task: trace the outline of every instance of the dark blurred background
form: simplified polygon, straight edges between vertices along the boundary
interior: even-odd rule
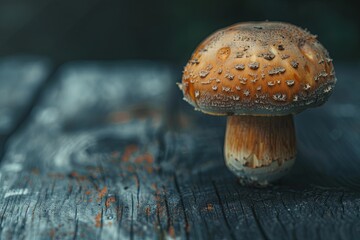
[[[33,54],[49,56],[55,62],[60,63],[71,60],[88,59],[151,59],[167,61],[177,64],[184,64],[187,59],[200,41],[217,29],[238,22],[256,20],[286,21],[300,26],[319,36],[319,40],[329,50],[331,57],[338,61],[347,61],[358,60],[360,55],[360,16],[358,4],[354,1],[335,0],[319,1],[299,0],[295,1],[275,0],[270,1],[238,0],[217,1],[213,0],[152,1],[148,0],[120,1],[110,0],[89,0],[85,1],[63,0],[0,0],[0,55],[4,56],[18,54]]]

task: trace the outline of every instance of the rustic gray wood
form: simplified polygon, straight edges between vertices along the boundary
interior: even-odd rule
[[[226,118],[208,116],[195,111],[181,100],[181,95],[174,83],[180,79],[181,73],[172,71],[169,66],[147,62],[109,63],[92,62],[81,62],[65,65],[56,72],[52,85],[43,92],[23,126],[10,137],[0,170],[0,239],[234,239],[358,239],[360,235],[360,147],[360,96],[357,92],[360,88],[356,74],[360,74],[359,65],[337,67],[337,74],[339,81],[334,94],[328,103],[322,107],[304,112],[296,117],[299,157],[291,174],[272,186],[260,188],[239,186],[236,178],[225,168],[222,155],[222,148]]]
[[[40,88],[42,87],[50,72],[51,66],[50,62],[46,58],[29,56],[13,56],[11,57],[4,57],[0,58],[0,156],[2,153],[3,144],[6,139],[17,127],[27,114],[32,105],[32,101],[37,95]]]

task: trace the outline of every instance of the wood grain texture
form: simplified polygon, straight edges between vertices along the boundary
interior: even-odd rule
[[[39,90],[44,84],[51,70],[51,65],[49,60],[43,57],[27,56],[12,56],[10,57],[1,57],[0,60],[0,157],[3,153],[3,145],[9,135],[13,132],[28,113],[32,106],[32,101],[37,95]]]
[[[36,93],[37,90],[48,76],[50,68],[50,64],[48,60],[43,58],[37,57],[16,56],[12,57],[6,57],[0,58],[0,94],[1,98],[0,105],[0,134],[2,135],[8,133],[16,124],[22,116],[21,114],[26,110],[24,108],[29,107],[29,103]]]
[[[239,185],[236,178],[225,167],[222,148],[225,130],[225,118],[208,116],[195,111],[181,101],[181,95],[175,84],[181,73],[174,73],[169,66],[148,62],[111,63],[93,62],[82,62],[65,65],[58,71],[52,84],[42,95],[24,125],[10,138],[0,169],[0,239],[222,239],[356,239],[360,233],[360,165],[359,134],[360,130],[359,97],[356,91],[360,88],[356,75],[360,73],[355,66],[337,68],[338,84],[330,101],[324,107],[305,112],[296,117],[296,125],[299,156],[291,174],[274,185],[264,188],[244,187]]]

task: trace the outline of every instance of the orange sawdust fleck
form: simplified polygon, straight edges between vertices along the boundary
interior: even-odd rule
[[[130,118],[130,114],[127,112],[115,112],[110,115],[110,122],[121,123],[121,122],[125,122],[129,121],[131,117]]]
[[[95,217],[95,227],[101,227],[102,225],[101,221],[102,215],[100,211]]]
[[[191,225],[188,223],[187,222],[185,228],[187,233],[189,233],[191,229]]]
[[[213,205],[210,203],[208,203],[207,205],[207,209],[206,207],[207,211],[213,211],[214,209]]]
[[[140,184],[139,181],[138,177],[136,176],[138,175],[133,175],[133,176],[135,180],[136,187],[138,188]]]
[[[154,162],[154,160],[153,156],[149,153],[144,153],[146,154],[141,155],[136,158],[134,162],[137,163],[144,163],[142,162],[148,163],[150,164]]]
[[[111,204],[111,203],[116,202],[116,198],[113,196],[112,196],[108,198],[107,199],[105,203],[106,208],[109,208]]]
[[[50,239],[55,239],[55,235],[56,231],[53,227],[53,229],[51,229],[49,233],[50,237]]]
[[[154,169],[150,166],[146,166],[148,167],[145,167],[146,171],[150,174],[152,174]]]
[[[85,193],[86,195],[90,195],[91,193],[90,189],[89,191],[88,189]]]
[[[79,174],[77,172],[73,171],[70,173],[70,175],[73,179],[74,178],[79,181],[83,181],[87,179],[87,177]]]
[[[150,216],[151,212],[151,210],[149,206],[145,208],[145,212],[147,216]]]
[[[169,234],[171,238],[175,238],[176,237],[175,234],[175,230],[173,226],[170,226],[169,229]]]
[[[129,145],[125,148],[124,153],[122,157],[122,161],[127,162],[128,162],[132,154],[138,150],[138,147],[135,145]]]
[[[98,195],[97,202],[100,202],[102,198],[106,195],[107,191],[107,187],[105,186],[104,188],[99,191]]]
[[[154,198],[155,196],[156,206],[156,212],[159,216],[160,215],[164,212],[164,204],[162,203],[162,199],[160,194],[160,190],[156,187],[156,192]]]

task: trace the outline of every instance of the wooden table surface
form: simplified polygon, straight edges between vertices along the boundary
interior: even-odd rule
[[[324,106],[304,112],[296,116],[298,158],[293,170],[289,175],[271,186],[260,188],[240,186],[235,178],[224,165],[222,150],[226,118],[208,116],[195,111],[186,103],[181,100],[182,96],[175,83],[181,79],[181,71],[166,64],[146,61],[126,62],[71,62],[56,68],[46,59],[34,57],[9,57],[0,59],[0,136],[1,152],[0,181],[0,239],[232,239],[360,239],[360,64],[344,64],[335,62],[338,81],[334,94]]]

